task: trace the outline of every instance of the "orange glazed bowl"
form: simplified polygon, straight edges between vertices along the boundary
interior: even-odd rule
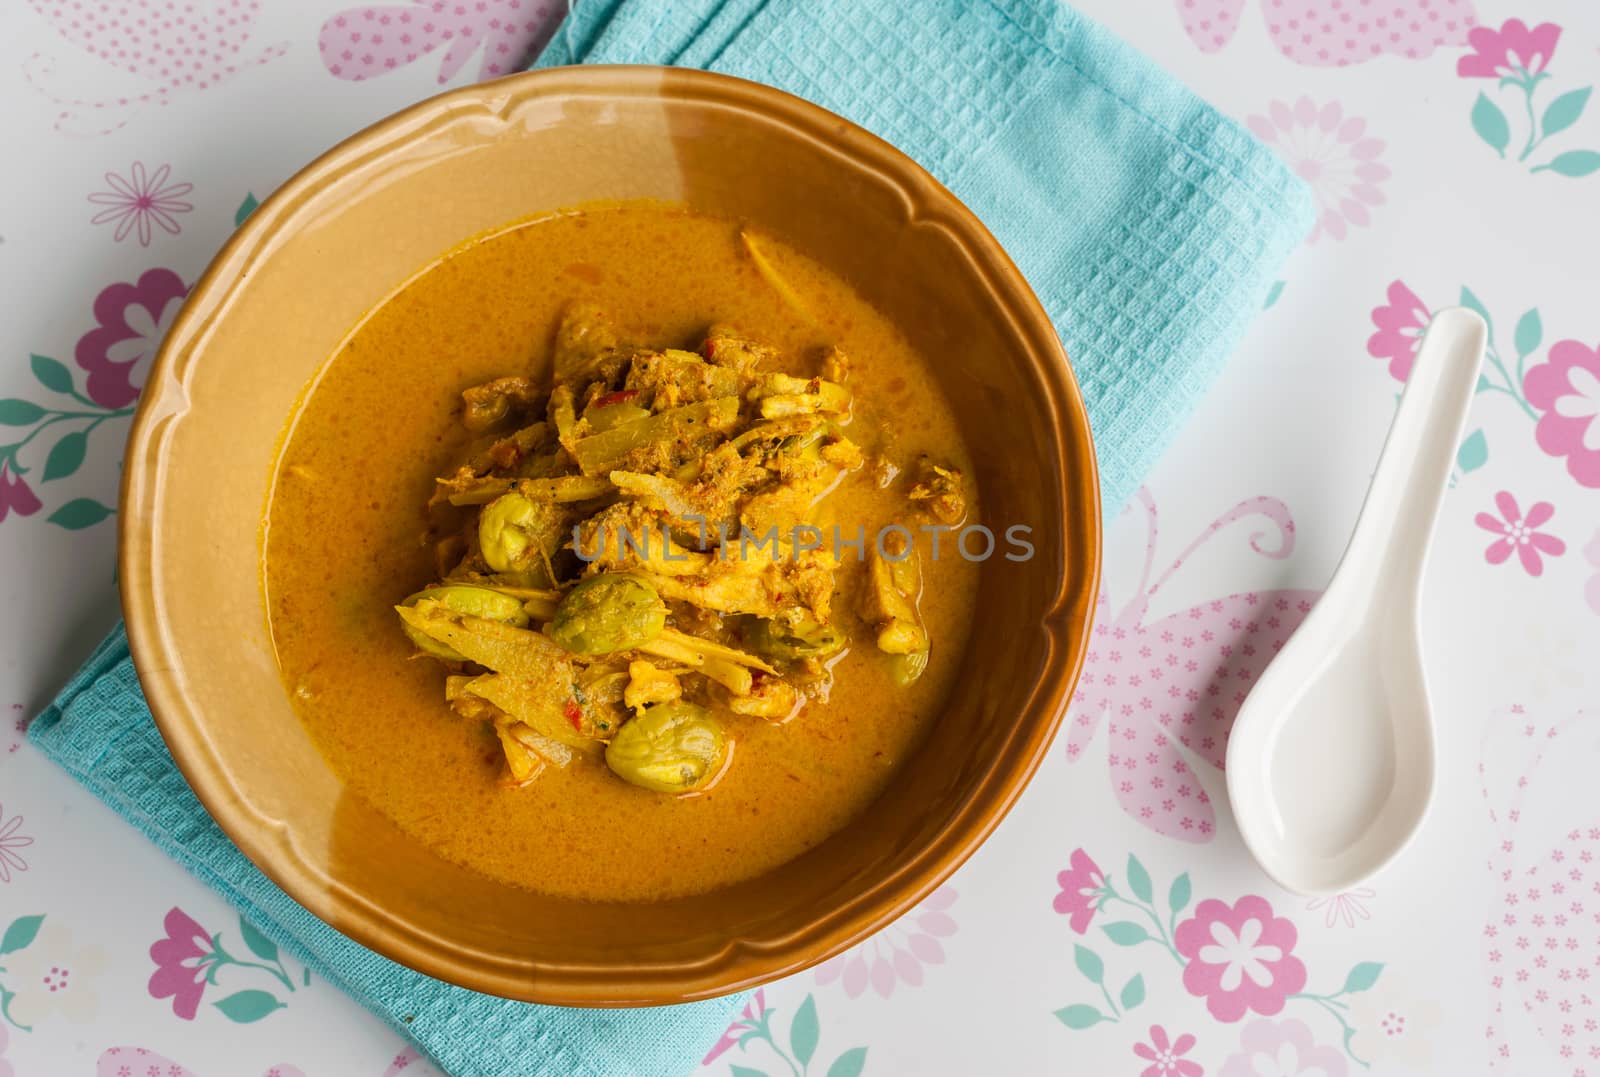
[[[1055,330],[1022,276],[973,213],[901,152],[831,113],[768,87],[693,70],[594,66],[538,71],[443,94],[374,125],[307,166],[250,216],[197,283],[149,375],[127,453],[120,536],[123,601],[132,651],[152,711],[177,763],[210,813],[247,856],[291,896],[335,928],[400,964],[465,987],[534,1003],[624,1007],[696,1000],[754,986],[825,960],[884,927],[937,887],[985,840],[1013,804],[1045,754],[1080,669],[1101,564],[1098,479],[1084,406]],[[953,408],[973,457],[986,521],[1029,525],[1036,554],[1024,563],[993,557],[980,566],[975,624],[956,685],[925,737],[869,810],[812,850],[764,875],[696,896],[628,906],[554,898],[503,884],[441,859],[345,788],[296,716],[280,678],[262,589],[263,523],[283,432],[304,391],[360,320],[418,272],[470,237],[537,213],[594,201],[643,198],[751,222],[840,275],[899,326],[928,364]]]

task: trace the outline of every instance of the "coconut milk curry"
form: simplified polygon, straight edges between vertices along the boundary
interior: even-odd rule
[[[951,411],[904,336],[839,278],[773,239],[732,222],[654,203],[618,203],[527,221],[464,245],[413,279],[360,324],[308,388],[285,436],[268,512],[263,570],[271,628],[285,685],[314,740],[347,785],[440,855],[511,884],[574,899],[645,901],[702,892],[759,874],[816,845],[868,807],[932,721],[963,660],[977,567],[957,554],[950,531],[934,557],[932,528],[975,523],[978,497]]]

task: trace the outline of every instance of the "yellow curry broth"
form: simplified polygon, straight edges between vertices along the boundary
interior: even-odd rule
[[[838,278],[769,239],[761,250],[817,318],[813,326],[777,293],[746,256],[733,223],[652,204],[620,204],[518,225],[453,252],[372,313],[322,372],[290,427],[269,509],[264,571],[272,632],[286,685],[314,741],[348,786],[437,853],[501,881],[555,895],[598,900],[650,900],[704,891],[759,874],[816,845],[869,805],[935,715],[962,660],[977,571],[946,540],[936,563],[923,543],[925,586],[921,607],[932,642],[930,669],[916,684],[899,688],[850,599],[835,604],[852,645],[835,663],[832,695],[781,727],[757,718],[723,715],[735,748],[721,780],[700,794],[673,798],[628,785],[595,759],[546,772],[524,789],[503,786],[504,761],[490,725],[459,719],[441,700],[441,668],[417,659],[396,624],[392,605],[435,575],[431,552],[420,540],[434,476],[463,454],[467,438],[458,421],[461,389],[503,374],[532,369],[547,376],[549,341],[568,301],[590,300],[612,313],[631,340],[689,345],[717,321],[784,348],[789,370],[821,344],[839,344],[855,360],[849,381],[857,403],[848,434],[870,454],[883,447],[904,467],[922,450],[965,469],[968,461],[950,412],[902,335]],[[879,490],[871,467],[847,476],[830,504],[842,532],[873,532],[905,509],[900,493]],[[840,591],[861,587],[865,573],[847,550]]]

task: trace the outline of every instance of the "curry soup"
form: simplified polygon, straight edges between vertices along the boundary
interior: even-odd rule
[[[581,900],[646,901],[702,892],[759,874],[816,845],[868,807],[932,721],[961,666],[978,576],[947,534],[936,558],[923,531],[912,554],[921,574],[913,612],[927,662],[907,675],[893,610],[886,610],[872,536],[888,524],[927,519],[927,488],[911,474],[919,461],[959,485],[954,498],[966,523],[979,519],[968,457],[947,404],[904,337],[842,280],[774,240],[731,222],[653,203],[620,203],[523,222],[454,250],[373,311],[317,376],[288,427],[268,508],[263,571],[272,634],[285,684],[310,734],[346,785],[440,855],[512,885]],[[625,470],[578,472],[596,405],[649,403],[628,386],[668,361],[699,370],[696,346],[719,385],[738,367],[740,443],[777,429],[797,410],[818,420],[814,436],[774,439],[772,454],[819,441],[831,464],[821,525],[867,536],[865,559],[840,546],[831,595],[812,600],[841,639],[799,661],[766,664],[749,631],[812,613],[723,605],[720,612],[692,609],[659,565],[612,565],[524,560],[530,581],[508,573],[478,541],[496,498],[536,497],[553,483],[597,483],[609,492],[561,517],[563,524],[633,497]],[[598,659],[541,604],[570,607],[595,584],[652,580],[671,635],[705,634],[750,669],[711,678],[671,648],[620,678],[631,689],[664,689],[624,708],[623,730],[674,707],[696,711],[726,734],[707,773],[684,768],[684,786],[653,784],[617,761],[622,735],[567,702],[574,730],[599,739],[575,760],[520,752],[542,740],[475,690],[500,666],[470,662],[442,642],[472,628],[537,643],[584,676]],[[573,310],[602,312],[633,358],[595,375],[589,355],[588,406],[558,418],[563,342],[584,336]],[[525,431],[565,472],[499,468],[484,461]],[[712,453],[683,441],[652,482],[691,482]],[[514,598],[506,624],[442,600],[461,591]],[[799,686],[794,706],[764,709],[755,699],[783,682]],[[841,415],[817,397],[819,385],[848,399]],[[688,412],[656,391],[658,417]],[[521,380],[502,400],[475,387]],[[729,358],[728,341],[756,355],[743,368]]]

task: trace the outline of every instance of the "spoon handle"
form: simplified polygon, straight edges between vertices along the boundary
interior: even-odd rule
[[[1415,609],[1427,553],[1470,404],[1475,394],[1487,331],[1482,317],[1459,306],[1438,312],[1426,331],[1376,467],[1370,487],[1338,575],[1356,589],[1382,589],[1384,600],[1402,599],[1405,609]]]

